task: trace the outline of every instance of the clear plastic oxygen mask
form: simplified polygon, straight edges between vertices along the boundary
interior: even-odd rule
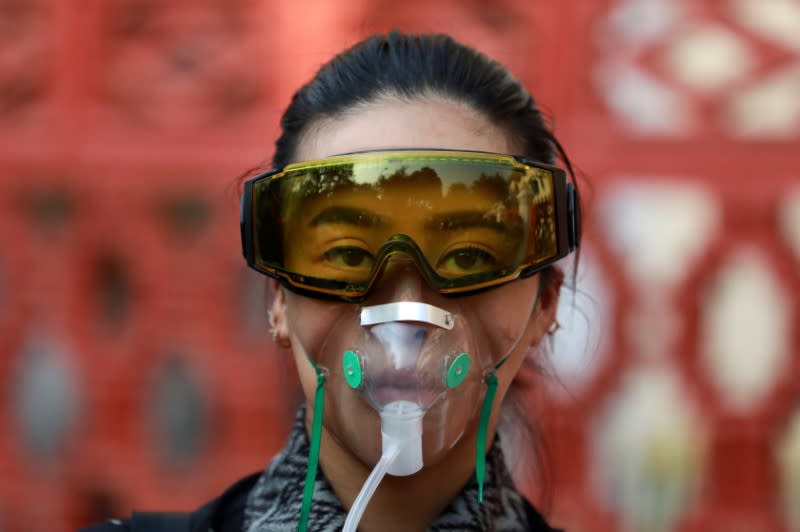
[[[413,261],[397,260],[371,296],[361,304],[323,303],[287,293],[287,319],[304,325],[296,328],[295,342],[300,345],[317,373],[309,471],[316,470],[322,425],[339,444],[364,463],[375,467],[350,511],[345,530],[355,530],[366,505],[385,474],[400,476],[415,474],[423,468],[434,466],[468,433],[477,432],[476,473],[481,490],[488,422],[497,381],[494,372],[519,343],[537,299],[539,282],[520,283],[469,296],[450,299],[426,288]],[[307,517],[313,492],[313,473],[309,473],[302,523]],[[315,322],[303,321],[308,304],[314,304]],[[525,311],[508,315],[508,304]]]
[[[353,347],[344,351],[342,359],[342,369],[349,388],[363,391],[366,400],[380,415],[381,455],[350,510],[344,528],[346,532],[355,531],[370,499],[385,474],[400,476],[412,475],[422,469],[425,461],[423,450],[423,419],[426,413],[439,402],[444,402],[448,392],[457,388],[468,380],[471,361],[466,349],[473,344],[462,320],[445,309],[417,301],[398,301],[360,308],[361,337],[354,339]],[[480,386],[480,379],[473,375],[473,385]],[[431,449],[428,454],[435,456],[437,450]]]

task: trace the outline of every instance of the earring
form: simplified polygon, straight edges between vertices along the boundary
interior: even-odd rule
[[[276,324],[273,312],[270,310],[268,313],[268,318],[269,328],[272,338],[273,342],[277,343],[277,335]]]
[[[556,319],[551,325],[547,332],[548,335],[553,336],[557,331],[561,329],[561,326],[558,320]]]
[[[281,347],[286,348],[290,346],[288,339],[281,338],[277,329],[276,321],[272,311],[268,311],[268,320],[270,331],[271,336],[274,343]]]

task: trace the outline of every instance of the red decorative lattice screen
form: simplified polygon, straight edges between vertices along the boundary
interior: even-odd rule
[[[279,117],[293,90],[334,52],[377,30],[447,31],[499,59],[524,81],[550,115],[574,162],[587,174],[586,245],[578,274],[579,291],[564,293],[559,330],[529,400],[550,452],[553,522],[571,530],[800,531],[800,297],[800,3],[796,0],[611,0],[464,2],[185,0],[0,0],[0,428],[0,530],[67,530],[133,508],[193,508],[243,474],[261,468],[282,443],[298,398],[292,367],[266,334],[262,279],[242,267],[238,241],[236,175],[270,157]],[[540,485],[525,488],[541,499]]]

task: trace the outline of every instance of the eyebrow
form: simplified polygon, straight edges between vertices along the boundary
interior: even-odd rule
[[[338,206],[326,208],[314,217],[310,223],[310,226],[316,226],[324,224],[346,224],[367,227],[377,227],[384,223],[383,219],[377,214],[367,210],[350,207]]]
[[[512,230],[507,224],[497,221],[493,216],[487,216],[486,211],[456,211],[458,212],[445,213],[434,216],[426,221],[425,226],[427,230],[457,230],[466,228],[479,227],[491,229],[501,233],[507,233]]]

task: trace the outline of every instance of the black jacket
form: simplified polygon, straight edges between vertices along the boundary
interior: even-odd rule
[[[258,472],[241,479],[230,487],[219,497],[209,502],[190,514],[186,514],[189,520],[189,527],[187,532],[234,532],[242,532],[244,510],[249,492],[257,481],[262,472]],[[141,531],[132,529],[131,520],[111,520],[104,523],[81,529],[79,532],[139,532]],[[153,532],[167,532],[167,528]],[[141,532],[150,532],[148,529]]]

